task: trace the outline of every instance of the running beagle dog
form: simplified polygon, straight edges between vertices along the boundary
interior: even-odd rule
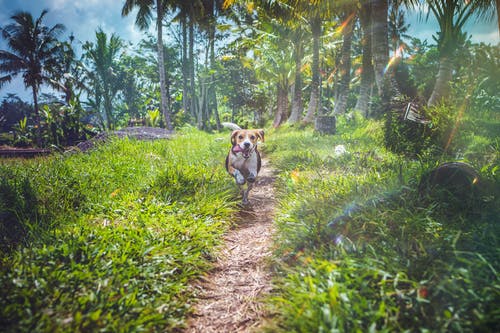
[[[252,187],[261,168],[261,157],[259,152],[257,149],[257,144],[259,140],[264,142],[264,131],[260,129],[245,130],[241,129],[234,129],[231,135],[231,141],[232,147],[226,158],[226,170],[234,177],[236,182],[239,186],[242,193],[243,204],[248,204],[248,195]],[[248,183],[246,189],[244,187],[244,183]]]

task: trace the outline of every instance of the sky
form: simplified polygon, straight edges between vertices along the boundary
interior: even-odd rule
[[[12,22],[10,18],[16,11],[26,11],[30,12],[35,20],[39,17],[43,9],[48,9],[48,13],[44,17],[43,23],[47,26],[51,27],[59,23],[63,24],[66,28],[64,36],[60,39],[65,40],[73,32],[78,53],[82,42],[95,40],[95,31],[100,27],[109,35],[115,33],[120,36],[123,40],[130,41],[137,44],[144,36],[144,32],[140,31],[134,24],[135,18],[135,12],[133,12],[126,17],[121,17],[121,10],[125,0],[4,0],[0,0],[0,26],[4,26]],[[19,79],[3,86],[0,91],[0,101],[7,93],[16,93],[21,99],[32,101],[31,93],[24,88],[23,82]],[[4,40],[0,37],[0,49],[6,49],[6,45]]]
[[[43,9],[49,9],[44,19],[44,24],[50,27],[61,22],[66,26],[66,33],[63,39],[73,33],[77,43],[95,40],[95,31],[100,27],[109,35],[114,32],[126,41],[130,41],[135,45],[145,34],[134,26],[135,12],[124,18],[120,15],[124,0],[0,0],[0,27],[10,23],[10,17],[18,10],[31,12],[34,19],[38,18]],[[472,37],[472,42],[483,42],[496,45],[500,42],[496,19],[490,22],[480,21],[470,21],[465,29]],[[408,34],[423,40],[427,39],[430,44],[434,43],[431,36],[438,30],[436,23],[432,20],[419,19],[419,15],[415,13],[408,13],[406,17],[410,27]],[[31,96],[20,80],[4,85],[0,91],[0,100],[8,93],[15,93],[24,100],[31,100]],[[0,49],[7,49],[4,40],[0,37]]]

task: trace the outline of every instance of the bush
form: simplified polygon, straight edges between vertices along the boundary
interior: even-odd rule
[[[392,105],[392,110],[385,115],[385,131],[384,129],[385,146],[394,153],[401,154],[410,157],[415,157],[424,153],[429,152],[433,153],[446,151],[450,153],[454,150],[453,144],[454,136],[454,132],[462,120],[464,109],[456,110],[452,107],[444,104],[434,107],[429,108],[420,106],[420,113],[429,123],[425,124],[403,119],[407,101],[402,101]]]

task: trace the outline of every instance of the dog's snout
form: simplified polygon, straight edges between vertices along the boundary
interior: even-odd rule
[[[245,148],[249,148],[250,146],[250,142],[244,142],[244,144]]]

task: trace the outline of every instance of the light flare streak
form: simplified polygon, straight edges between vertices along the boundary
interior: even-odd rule
[[[384,76],[388,71],[392,66],[393,66],[402,58],[405,45],[402,44],[396,49],[393,55],[384,69],[383,74]]]
[[[355,14],[355,12],[354,12],[350,14],[335,30],[335,34],[341,34],[347,26],[352,19],[354,18]]]
[[[461,105],[454,124],[452,131],[451,131],[444,149],[444,151],[447,151],[453,139],[454,138],[463,118],[464,113],[466,108],[468,104],[469,99],[467,96],[466,99]]]

